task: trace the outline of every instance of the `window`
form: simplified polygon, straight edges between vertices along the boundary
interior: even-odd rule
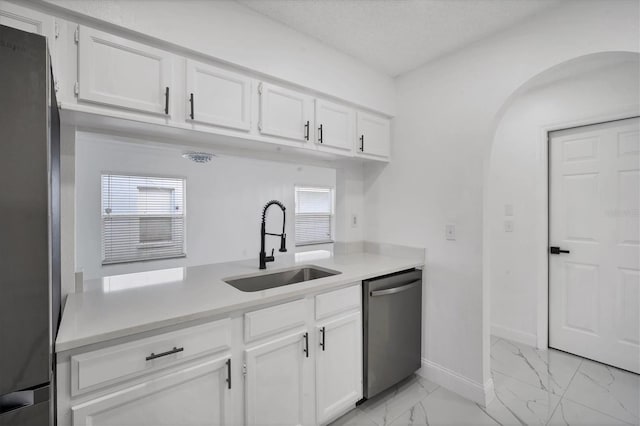
[[[185,257],[185,213],[184,208],[185,180],[176,178],[133,176],[104,174],[101,178],[102,192],[102,244],[103,264],[109,264],[181,257]]]
[[[315,244],[332,243],[333,205],[333,190],[330,188],[306,187],[295,187],[295,230],[296,246]]]

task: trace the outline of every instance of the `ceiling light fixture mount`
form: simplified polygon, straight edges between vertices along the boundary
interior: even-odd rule
[[[210,162],[215,155],[211,153],[203,152],[187,152],[182,154],[183,159],[184,158],[200,164],[204,164]]]

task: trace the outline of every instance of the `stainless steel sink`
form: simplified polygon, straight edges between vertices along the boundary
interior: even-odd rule
[[[287,285],[308,281],[340,274],[340,272],[316,266],[311,265],[307,266],[302,266],[270,273],[239,277],[234,277],[223,280],[238,290],[246,292],[251,292],[260,291]]]

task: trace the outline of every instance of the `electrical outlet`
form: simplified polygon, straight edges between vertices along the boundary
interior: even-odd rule
[[[511,220],[505,220],[504,222],[504,226],[505,232],[514,232],[514,222]]]
[[[446,239],[449,240],[456,240],[456,234],[455,225],[453,224],[447,224],[446,227]]]

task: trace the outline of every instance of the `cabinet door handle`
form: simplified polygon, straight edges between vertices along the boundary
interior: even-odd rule
[[[167,87],[165,89],[165,110],[164,108],[165,115],[168,115],[169,113],[169,105],[170,93],[170,89],[171,88]]]
[[[305,357],[308,358],[309,356],[309,349],[308,338],[308,334],[306,331],[303,336],[304,340],[304,347],[303,352],[305,353]]]
[[[229,359],[226,361],[227,367],[227,377],[226,381],[228,384],[228,389],[230,389],[232,388],[231,369],[231,359]]]
[[[191,120],[194,120],[194,95],[192,92],[190,95],[190,116]]]
[[[310,122],[311,121],[307,120],[305,126],[305,138],[308,142],[309,139],[310,127]]]
[[[322,349],[322,351],[325,351],[326,332],[325,327],[324,326],[320,329],[321,337],[320,346]]]
[[[174,347],[174,348],[168,351],[164,352],[158,354],[152,353],[148,356],[145,358],[147,362],[148,361],[162,357],[170,355],[184,351],[184,347]]]
[[[361,135],[360,140],[361,144],[360,149],[361,152],[364,152],[364,135],[365,134]]]
[[[323,126],[321,123],[318,129],[319,131],[319,141],[322,145],[323,141]]]
[[[570,253],[570,250],[566,250],[560,249],[560,247],[551,246],[550,249],[550,254]]]

